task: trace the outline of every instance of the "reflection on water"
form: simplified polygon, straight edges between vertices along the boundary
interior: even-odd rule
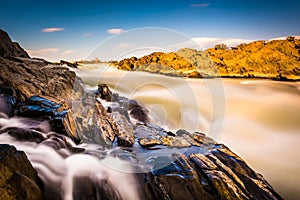
[[[76,72],[91,88],[96,88],[98,81],[106,83],[116,92],[127,97],[139,100],[149,109],[152,119],[162,125],[172,129],[184,128],[191,131],[199,130],[206,132],[210,136],[227,145],[235,152],[242,156],[255,170],[263,174],[266,178],[285,199],[298,199],[300,195],[298,188],[300,181],[300,155],[298,157],[300,136],[300,82],[278,82],[267,80],[222,79],[221,81],[217,79],[189,79],[177,78],[139,72],[127,72],[114,69],[108,69],[103,66],[89,65]]]

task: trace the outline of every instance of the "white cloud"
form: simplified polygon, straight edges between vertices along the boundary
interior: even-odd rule
[[[108,28],[107,33],[112,34],[120,34],[125,31],[122,29],[109,29]]]
[[[66,56],[64,55],[70,55],[74,53],[76,51],[72,50],[65,50],[67,51],[63,51],[62,54],[62,55]]]
[[[199,3],[197,4],[191,4],[188,6],[193,7],[206,7],[210,6],[210,3]]]
[[[65,29],[64,28],[52,27],[50,28],[48,28],[42,29],[42,32],[47,33],[55,32],[64,31]]]

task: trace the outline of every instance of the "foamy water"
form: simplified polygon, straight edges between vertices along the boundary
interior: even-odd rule
[[[47,199],[56,199],[73,200],[73,191],[74,179],[77,177],[89,177],[96,184],[105,181],[109,182],[111,186],[124,200],[134,199],[135,200],[140,199],[134,174],[128,172],[132,171],[132,166],[128,163],[112,156],[109,154],[109,150],[99,150],[100,146],[88,144],[75,145],[68,137],[62,136],[61,137],[49,136],[56,133],[50,133],[49,125],[48,122],[37,122],[33,120],[24,118],[9,118],[11,119],[0,118],[0,125],[1,129],[12,127],[17,127],[27,129],[38,127],[44,132],[40,132],[40,134],[47,138],[44,142],[38,144],[34,142],[17,141],[17,140],[6,133],[0,134],[0,144],[8,144],[13,145],[19,150],[26,152],[26,154],[33,166],[37,171],[44,184],[45,188],[44,194]],[[85,149],[85,154],[74,154],[67,150],[66,146],[71,146]],[[88,154],[88,152],[96,152],[105,153],[105,158],[101,159],[97,159],[97,157]],[[65,148],[59,148],[62,144]],[[49,142],[56,145],[49,145]]]
[[[291,199],[300,199],[300,193],[298,187],[300,180],[300,157],[298,153],[300,149],[299,143],[300,139],[300,82],[279,82],[268,80],[222,79],[192,79],[176,78],[140,72],[127,72],[105,67],[104,65],[87,65],[76,71],[91,88],[96,88],[98,81],[108,84],[114,91],[129,98],[133,98],[142,102],[149,109],[152,120],[158,124],[173,130],[183,128],[192,131],[198,130],[205,132],[211,137],[227,145],[235,152],[244,158],[250,166],[265,177],[284,198]]]

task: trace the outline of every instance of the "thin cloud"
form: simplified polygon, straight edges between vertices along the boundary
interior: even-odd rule
[[[50,53],[50,54],[54,54],[60,51],[59,50],[58,48],[45,48],[47,49],[33,50],[27,50],[28,53],[32,56],[37,56],[46,55]]]
[[[289,36],[281,36],[283,37],[272,38],[267,41],[270,42],[268,41],[278,40],[287,40],[285,39]],[[291,36],[296,38],[294,39],[300,39],[300,36],[293,36]]]
[[[120,34],[124,32],[124,30],[122,29],[109,29],[108,28],[107,33],[112,34]]]
[[[122,43],[118,45],[118,49],[127,49],[132,47],[134,45],[127,43]]]
[[[42,32],[46,33],[50,33],[55,32],[64,31],[65,29],[64,28],[52,27],[53,28],[48,28],[42,29]]]
[[[199,3],[195,4],[190,4],[189,7],[206,7],[210,6],[210,3]]]
[[[89,37],[93,36],[93,33],[83,33],[84,38],[85,37]]]
[[[67,51],[63,51],[62,54],[63,55],[70,55],[74,53],[76,51],[72,50],[65,50]]]
[[[195,37],[197,38],[192,38],[184,42],[179,43],[169,46],[169,48],[173,51],[177,51],[178,49],[185,48],[192,48],[202,50],[213,47],[217,44],[222,44],[222,43],[228,46],[229,47],[234,47],[240,44],[245,43],[249,43],[253,41],[253,40],[244,39],[234,38],[219,38],[201,37]]]

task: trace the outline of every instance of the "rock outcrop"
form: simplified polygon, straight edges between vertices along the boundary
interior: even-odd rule
[[[285,40],[261,41],[257,41],[247,44],[242,44],[236,47],[229,49],[217,47],[208,49],[205,51],[200,51],[185,48],[180,50],[175,53],[168,53],[156,52],[140,58],[133,57],[131,58],[127,58],[116,63],[119,69],[130,71],[143,71],[168,75],[173,76],[200,78],[223,77],[246,78],[265,78],[279,80],[300,80],[300,40],[290,37]]]
[[[4,144],[0,144],[0,200],[16,199],[33,200],[39,200],[43,199],[42,192],[38,184],[39,180],[38,179],[37,173],[34,169],[23,151],[17,151],[15,147],[8,145]]]
[[[20,58],[16,59],[9,59],[0,57],[0,84],[13,87],[14,88],[16,100],[17,99],[21,101],[25,100],[31,96],[38,95],[42,95],[54,98],[60,100],[71,100],[72,96],[73,88],[76,77],[75,73],[71,71],[66,67],[62,67],[57,65],[52,65],[40,60]]]
[[[4,31],[0,29],[0,57],[10,58],[11,57],[16,57],[29,58],[29,56],[26,51],[23,50],[18,43],[14,42],[12,42],[8,34]]]
[[[300,40],[296,39],[292,40],[288,38],[285,40],[261,41],[257,41],[247,44],[242,44],[232,49],[216,49],[212,48],[207,50],[211,58],[217,66],[220,76],[224,77],[253,78],[266,78],[278,80],[300,80]]]
[[[118,69],[130,71],[143,71],[152,73],[156,73],[168,75],[173,76],[190,77],[199,76],[198,69],[185,59],[173,52],[169,53],[157,52],[152,53],[152,54],[139,58],[134,57],[122,60],[117,63]]]

